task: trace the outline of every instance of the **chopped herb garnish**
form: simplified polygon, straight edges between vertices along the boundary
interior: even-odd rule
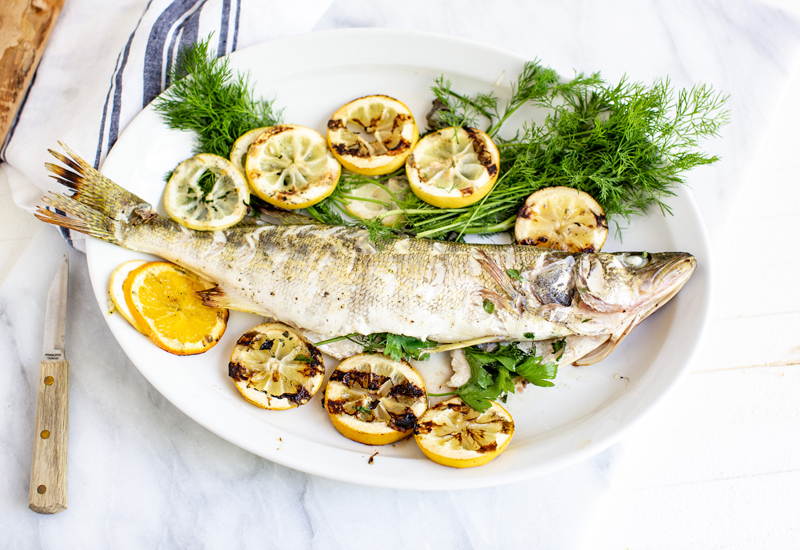
[[[429,353],[423,352],[427,348],[435,347],[436,343],[425,340],[424,341],[414,337],[386,333],[386,343],[384,353],[396,361],[403,359],[412,359],[426,361],[429,357]]]
[[[554,386],[549,380],[555,379],[557,372],[557,364],[551,362],[543,363],[543,358],[536,355],[534,346],[528,352],[521,350],[515,342],[505,345],[501,345],[492,352],[485,351],[476,346],[465,348],[464,353],[471,370],[471,376],[468,382],[458,388],[457,394],[474,409],[483,412],[491,406],[490,402],[515,391],[515,379],[522,378],[535,385],[543,387]]]
[[[493,314],[495,307],[494,303],[488,299],[484,299],[483,302],[483,308],[489,315]]]
[[[426,349],[435,347],[437,343],[413,337],[388,333],[376,333],[368,335],[354,333],[345,336],[337,337],[319,342],[315,345],[319,346],[336,342],[347,339],[362,346],[364,353],[382,352],[397,361],[414,359],[424,361],[429,359],[429,353],[425,353]]]
[[[525,281],[527,279],[524,279],[521,275],[519,270],[513,269],[506,269],[506,274],[512,279],[521,281]]]
[[[531,340],[535,340],[535,336],[534,333],[530,332],[526,332],[525,334],[524,332],[524,337]]]
[[[553,353],[558,353],[560,350],[561,352],[556,358],[557,361],[561,361],[560,360],[563,355],[566,341],[563,339],[555,341],[552,345]]]
[[[372,410],[366,407],[360,406],[354,406],[354,410],[355,409],[364,414],[373,414]]]
[[[313,359],[304,355],[300,354],[299,354],[295,356],[294,360],[299,362],[312,363]]]

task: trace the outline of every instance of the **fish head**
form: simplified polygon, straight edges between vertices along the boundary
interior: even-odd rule
[[[656,253],[634,252],[600,253],[583,255],[578,263],[577,272],[577,286],[582,302],[595,311],[606,313],[645,313],[645,316],[659,307],[677,293],[689,279],[696,267],[696,260],[691,254],[678,252]]]

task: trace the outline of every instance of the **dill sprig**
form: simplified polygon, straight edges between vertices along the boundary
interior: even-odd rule
[[[211,153],[227,158],[236,139],[249,130],[260,127],[272,126],[281,122],[281,112],[274,109],[274,100],[255,99],[251,90],[248,75],[238,75],[234,77],[228,58],[218,58],[210,51],[210,37],[181,50],[169,77],[172,84],[156,101],[154,107],[162,116],[170,128],[197,132],[196,153]]]
[[[410,205],[415,210],[406,214],[407,228],[418,237],[439,238],[460,238],[467,234],[486,234],[512,229],[521,204],[531,193],[542,187],[559,186],[573,187],[587,192],[599,202],[619,231],[619,219],[627,220],[656,206],[665,214],[671,212],[664,199],[674,194],[674,187],[685,183],[684,174],[693,168],[717,162],[718,157],[706,154],[697,148],[702,140],[719,134],[720,128],[728,122],[729,113],[724,107],[727,99],[704,84],[676,92],[669,80],[657,80],[650,86],[622,79],[616,86],[609,86],[596,74],[589,76],[579,74],[570,82],[562,83],[555,72],[530,61],[513,85],[511,97],[501,109],[498,98],[490,94],[465,95],[453,91],[449,82],[442,77],[437,79],[432,91],[439,107],[435,117],[441,124],[476,125],[482,117],[500,152],[500,170],[495,188],[479,202],[466,208],[419,211],[419,205]],[[512,138],[504,139],[498,135],[503,123],[523,105],[530,105],[547,113],[542,123],[528,121]]]
[[[534,60],[525,64],[521,73],[511,85],[510,98],[503,103],[492,93],[465,94],[453,90],[451,82],[442,76],[436,79],[432,88],[434,108],[428,119],[432,127],[462,126],[483,127],[496,143],[500,153],[500,170],[494,189],[477,204],[449,210],[433,207],[412,195],[398,202],[399,208],[384,213],[383,217],[402,214],[403,226],[393,228],[419,237],[460,240],[467,234],[492,234],[513,228],[520,206],[529,195],[542,187],[557,186],[573,187],[587,192],[599,202],[619,230],[619,222],[657,206],[664,215],[671,212],[664,200],[674,194],[675,187],[685,183],[684,174],[693,168],[717,162],[718,157],[699,151],[700,141],[719,134],[720,128],[728,122],[729,112],[724,108],[727,98],[702,85],[676,91],[668,80],[657,80],[650,86],[622,79],[615,87],[605,83],[597,72],[591,75],[577,74],[567,83],[553,70]],[[339,190],[315,207],[327,223],[339,223],[347,200],[363,200],[348,195],[347,191],[372,179],[343,174]],[[535,108],[539,121],[528,120],[512,137],[502,137],[499,132],[512,115],[525,105]],[[387,233],[373,226],[371,233]]]

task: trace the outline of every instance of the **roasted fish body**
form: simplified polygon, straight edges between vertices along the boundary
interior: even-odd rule
[[[206,303],[265,315],[303,330],[314,340],[356,333],[365,334],[391,332],[444,343],[564,339],[582,354],[586,365],[604,358],[637,324],[676,294],[695,270],[696,260],[687,253],[661,253],[571,254],[529,246],[449,243],[405,238],[380,248],[371,243],[366,230],[322,225],[242,226],[219,232],[194,232],[156,214],[149,204],[110,181],[70,151],[72,158],[53,152],[68,168],[49,164],[57,179],[74,191],[72,197],[54,194],[43,200],[64,214],[41,208],[36,215],[44,221],[74,229],[132,250],[158,255],[214,281],[218,286],[204,293]]]

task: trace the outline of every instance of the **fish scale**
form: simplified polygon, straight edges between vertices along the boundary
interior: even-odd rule
[[[67,167],[48,164],[56,179],[74,191],[71,196],[55,194],[43,199],[66,214],[40,208],[36,216],[44,221],[81,231],[129,249],[157,255],[216,282],[217,287],[201,294],[206,304],[265,315],[305,331],[316,341],[354,333],[367,334],[389,332],[444,343],[567,339],[567,347],[580,348],[587,364],[604,358],[636,325],[676,294],[689,278],[697,265],[693,256],[683,252],[650,253],[634,252],[573,254],[530,246],[456,243],[404,238],[380,248],[370,242],[367,230],[318,224],[278,226],[239,226],[215,234],[188,230],[171,220],[157,215],[149,204],[115,184],[66,148],[72,159],[53,152]]]

